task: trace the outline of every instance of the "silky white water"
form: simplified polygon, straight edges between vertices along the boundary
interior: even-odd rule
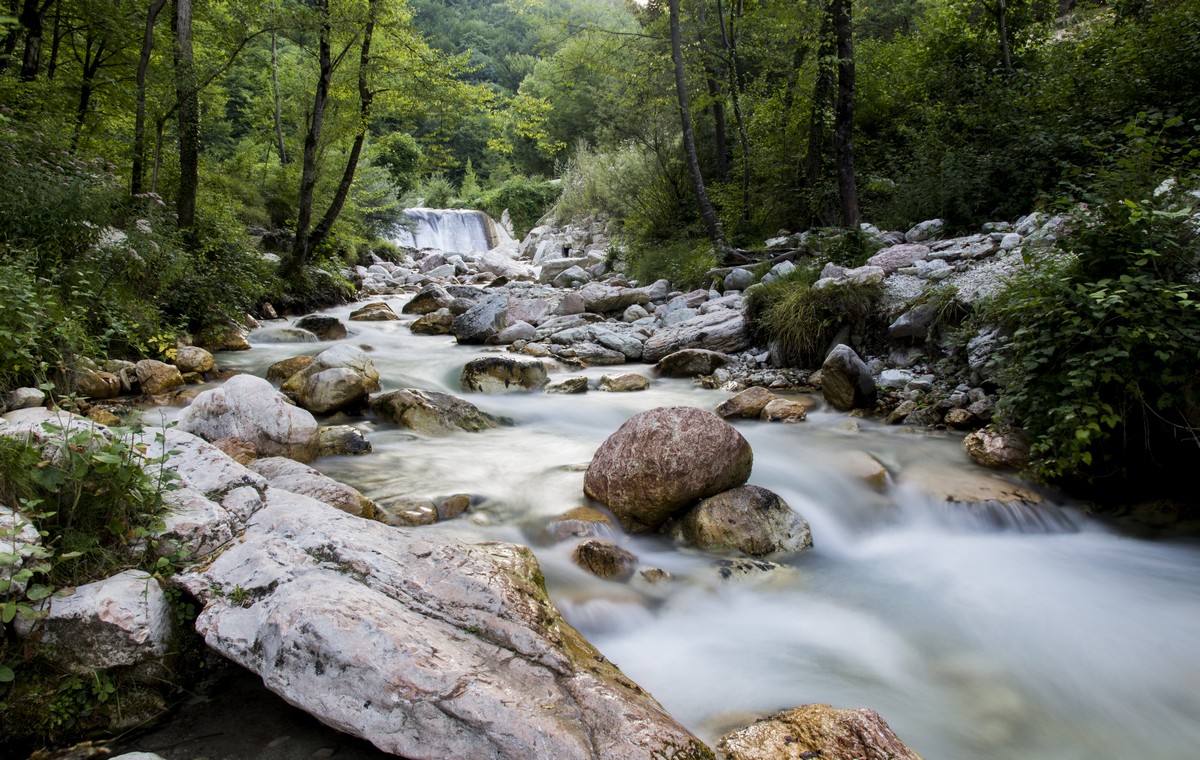
[[[445,209],[411,208],[404,211],[406,222],[395,230],[395,242],[400,245],[416,249],[434,248],[450,253],[485,252],[501,244],[513,242],[511,235],[484,212],[467,209]]]
[[[413,336],[404,322],[349,323],[352,343],[369,347],[386,389],[413,387],[451,392],[513,423],[495,430],[429,439],[372,418],[332,418],[359,426],[375,446],[371,455],[319,459],[315,466],[380,501],[468,493],[484,499],[471,513],[455,520],[419,529],[474,540],[504,540],[532,545],[542,565],[549,591],[565,615],[608,657],[707,742],[763,713],[812,702],[877,709],[903,740],[927,758],[1070,759],[1195,757],[1200,737],[1200,545],[1124,538],[1082,515],[1050,506],[1048,522],[1020,512],[987,520],[950,512],[920,494],[892,486],[882,495],[839,471],[847,451],[867,452],[886,464],[893,478],[914,465],[972,468],[956,437],[924,434],[819,410],[799,425],[735,422],[755,450],[752,483],[774,490],[810,522],[816,546],[780,570],[743,581],[723,581],[710,564],[715,558],[656,537],[619,537],[645,567],[668,569],[677,580],[658,586],[597,580],[571,565],[572,543],[550,544],[542,533],[548,520],[583,502],[583,471],[598,445],[633,413],[658,406],[691,405],[710,410],[730,394],[698,388],[688,381],[654,379],[649,391],[633,393],[466,395],[456,382],[463,363],[490,349],[455,345],[453,338]],[[262,374],[273,361],[328,346],[265,344],[217,357],[221,366]],[[645,364],[583,370],[588,376],[631,371],[652,374]],[[345,320],[351,306],[328,312]],[[389,301],[398,313],[404,298]]]

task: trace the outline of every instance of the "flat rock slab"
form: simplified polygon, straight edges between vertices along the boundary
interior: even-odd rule
[[[527,548],[500,543],[469,545],[355,518],[310,498],[268,488],[267,507],[250,518],[242,538],[205,568],[179,577],[179,582],[206,604],[195,625],[210,647],[261,676],[267,688],[336,729],[367,739],[382,750],[411,758],[604,758],[633,757],[712,758],[712,751],[666,714],[650,696],[626,678],[567,624],[545,594],[536,560]],[[218,590],[240,588],[236,597]]]

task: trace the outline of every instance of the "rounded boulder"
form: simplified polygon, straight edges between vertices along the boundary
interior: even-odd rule
[[[584,493],[608,507],[627,531],[633,533],[653,531],[673,515],[699,500],[741,486],[749,477],[754,462],[751,447],[738,431],[713,413],[690,407],[662,407],[642,412],[629,419],[599,447],[585,475]]]

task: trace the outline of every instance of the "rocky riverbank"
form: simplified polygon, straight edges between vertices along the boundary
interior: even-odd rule
[[[157,362],[80,366],[79,375],[94,403],[137,391],[155,402],[188,403],[177,427],[137,442],[148,462],[161,456],[181,486],[166,493],[169,508],[156,539],[188,559],[169,587],[185,591],[203,607],[195,627],[212,649],[258,674],[266,686],[322,721],[401,756],[707,757],[710,751],[569,626],[550,602],[531,552],[513,544],[468,545],[382,524],[419,525],[453,517],[469,505],[405,503],[381,506],[303,465],[321,455],[370,450],[354,431],[319,426],[314,415],[370,413],[425,436],[488,429],[506,423],[453,396],[412,387],[386,392],[368,352],[347,342],[279,362],[261,379],[243,374],[196,396],[186,381],[218,377],[210,353],[181,346],[174,365]],[[757,277],[749,268],[728,272],[720,288],[680,292],[664,280],[643,286],[612,270],[602,225],[535,229],[525,241],[474,255],[419,250],[357,270],[363,293],[378,297],[350,314],[349,321],[399,321],[386,296],[412,293],[402,309],[414,331],[501,350],[462,367],[463,392],[637,392],[657,376],[697,378],[708,385],[754,389],[719,411],[725,416],[801,423],[811,402],[766,391],[819,390],[833,408],[873,409],[882,386],[907,402],[925,402],[936,383],[919,363],[859,355],[849,341],[836,346],[819,372],[777,367],[770,347],[756,347],[745,312],[745,291]],[[744,485],[752,456],[736,432],[711,413],[688,423],[671,417],[617,431],[589,467],[584,489],[627,531],[666,530],[692,547],[758,556],[788,556],[812,546],[807,524],[769,490]],[[127,573],[43,602],[48,618],[22,633],[59,650],[64,667],[97,670],[166,668],[172,637],[161,579]],[[924,244],[927,226],[884,248],[859,271],[826,267],[823,287],[876,278],[896,294],[909,292],[916,282],[991,282],[979,270],[1016,257],[1023,233],[994,231],[946,246]],[[63,442],[41,426],[47,421],[106,434],[103,404],[80,404],[92,420],[48,412],[30,393],[12,399],[1,435],[30,438],[48,456]],[[592,534],[597,514],[563,533],[582,538],[575,561],[601,577],[630,577],[638,560]],[[290,325],[274,324],[255,332],[254,341],[299,344],[347,337],[347,325],[328,317],[308,317]],[[903,417],[908,424],[946,422],[960,409],[984,421],[990,398],[977,384],[953,390],[961,401],[918,406]],[[944,496],[962,503],[1037,503],[1037,495],[987,484]],[[653,363],[653,368],[591,380],[583,374],[547,386],[549,368]],[[809,751],[839,758],[837,730],[815,730]],[[914,338],[912,298],[893,300],[907,339]],[[778,757],[777,737],[734,757]],[[685,466],[699,450],[711,452],[711,467]],[[859,714],[843,729],[867,742]],[[24,537],[27,522],[10,509],[6,520]],[[762,279],[784,277],[791,262],[782,262]],[[64,646],[73,640],[90,642],[85,653]],[[915,413],[944,406],[937,420]]]

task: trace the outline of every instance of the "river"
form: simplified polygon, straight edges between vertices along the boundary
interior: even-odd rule
[[[454,393],[513,423],[500,429],[428,439],[371,418],[332,418],[361,428],[375,448],[368,456],[320,458],[315,467],[378,500],[471,493],[479,503],[465,517],[417,530],[532,545],[543,567],[549,592],[568,620],[687,726],[709,743],[758,714],[812,702],[877,709],[902,739],[928,759],[1050,760],[1194,757],[1200,744],[1200,549],[1194,542],[1133,540],[1069,508],[1050,507],[1050,522],[1017,512],[998,522],[955,513],[914,491],[891,485],[881,494],[839,469],[849,451],[867,452],[887,466],[892,479],[916,465],[973,468],[956,437],[887,426],[819,408],[800,425],[734,422],[753,447],[755,462],[750,482],[777,492],[811,524],[815,546],[776,571],[738,582],[722,581],[705,554],[675,547],[660,537],[621,537],[643,566],[663,568],[676,577],[669,584],[619,583],[592,578],[569,562],[571,543],[551,544],[542,533],[548,520],[582,503],[583,470],[602,441],[639,410],[685,404],[710,410],[730,395],[681,380],[654,379],[649,391],[627,393],[467,395],[457,387],[461,366],[489,349],[456,345],[452,337],[414,336],[403,322],[349,322],[352,343],[367,347],[388,391],[406,386]],[[272,362],[329,345],[255,344],[252,351],[218,354],[219,366],[262,374]],[[553,378],[633,371],[651,374],[646,364],[551,373]],[[351,305],[327,312],[345,320]],[[398,313],[405,297],[387,299]]]

